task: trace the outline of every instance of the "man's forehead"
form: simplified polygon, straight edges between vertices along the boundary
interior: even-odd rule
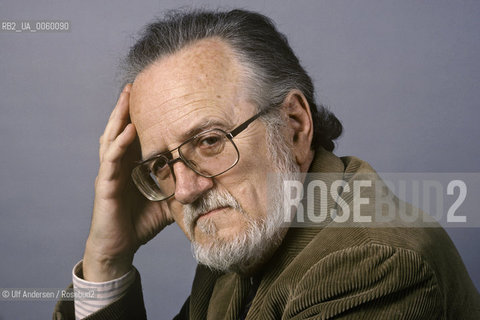
[[[242,68],[235,57],[230,47],[223,41],[216,39],[204,39],[186,47],[174,54],[160,59],[148,67],[137,76],[133,84],[131,96],[131,112],[140,114],[163,103],[179,104],[191,102],[197,98],[220,99],[229,99],[240,96],[239,91],[243,91],[241,81]]]
[[[238,81],[240,77],[240,73],[241,65],[237,60],[233,51],[228,44],[221,40],[217,39],[203,39],[185,47],[179,51],[175,53],[161,58],[143,70],[135,79],[134,84],[139,83],[145,84],[152,80],[162,78],[162,75],[179,80],[186,79],[195,79],[198,86],[205,86],[215,84],[221,84],[227,82]],[[159,69],[154,67],[159,65]]]

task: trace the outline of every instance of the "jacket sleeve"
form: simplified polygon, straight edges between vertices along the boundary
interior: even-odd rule
[[[318,262],[308,270],[296,287],[286,308],[282,319],[356,319],[445,319],[445,313],[443,299],[434,271],[418,253],[409,250],[396,248],[383,245],[370,244],[346,249],[332,253]]]
[[[140,275],[137,270],[134,283],[130,287],[124,296],[102,309],[88,316],[85,320],[120,320],[137,319],[139,320],[146,319],[146,313],[144,305],[141,283]],[[53,315],[53,320],[75,320],[74,303],[73,301],[59,301],[55,307]],[[71,284],[69,288],[73,288]]]

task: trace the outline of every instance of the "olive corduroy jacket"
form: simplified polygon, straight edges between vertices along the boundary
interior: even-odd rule
[[[439,225],[416,228],[395,224],[378,227],[359,226],[337,227],[331,223],[318,226],[294,227],[290,228],[280,246],[255,277],[260,281],[247,315],[246,319],[451,319],[480,319],[480,295],[471,280],[459,255],[448,235]],[[191,293],[176,319],[238,319],[243,311],[252,285],[252,277],[233,273],[219,273],[198,265]],[[146,314],[143,301],[140,277],[137,273],[137,278],[125,296],[87,318],[96,320],[107,319],[146,319]],[[354,157],[339,158],[321,148],[316,155],[309,172],[324,173],[338,173],[351,180],[361,173],[375,173],[368,164]],[[57,303],[53,319],[74,319],[73,303],[65,301]],[[337,204],[332,202],[326,206],[332,209]],[[365,206],[364,211],[375,210],[371,207]]]

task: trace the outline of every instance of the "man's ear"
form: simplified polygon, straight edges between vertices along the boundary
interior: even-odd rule
[[[313,137],[313,122],[309,104],[301,91],[297,90],[293,90],[289,92],[282,105],[282,108],[287,121],[287,139],[293,149],[295,159],[302,172],[306,172],[308,169],[313,158],[313,152],[311,148],[311,145]]]

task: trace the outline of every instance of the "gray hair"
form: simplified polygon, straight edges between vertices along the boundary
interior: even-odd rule
[[[276,30],[274,24],[269,18],[258,13],[243,10],[221,11],[213,11],[195,10],[193,11],[172,11],[167,14],[164,19],[158,20],[146,26],[141,37],[132,47],[123,62],[124,82],[133,82],[137,75],[154,62],[161,58],[175,53],[190,44],[203,39],[216,37],[221,39],[231,46],[240,62],[248,71],[246,77],[249,97],[256,105],[259,111],[268,108],[272,111],[261,117],[268,128],[279,133],[279,127],[282,123],[279,108],[289,93],[295,89],[301,91],[309,104],[313,119],[314,133],[311,149],[315,150],[320,146],[331,152],[335,146],[333,141],[341,135],[343,129],[339,119],[322,105],[316,105],[314,97],[314,87],[311,79],[303,68],[289,45],[285,36]],[[269,140],[274,139],[271,134]]]

